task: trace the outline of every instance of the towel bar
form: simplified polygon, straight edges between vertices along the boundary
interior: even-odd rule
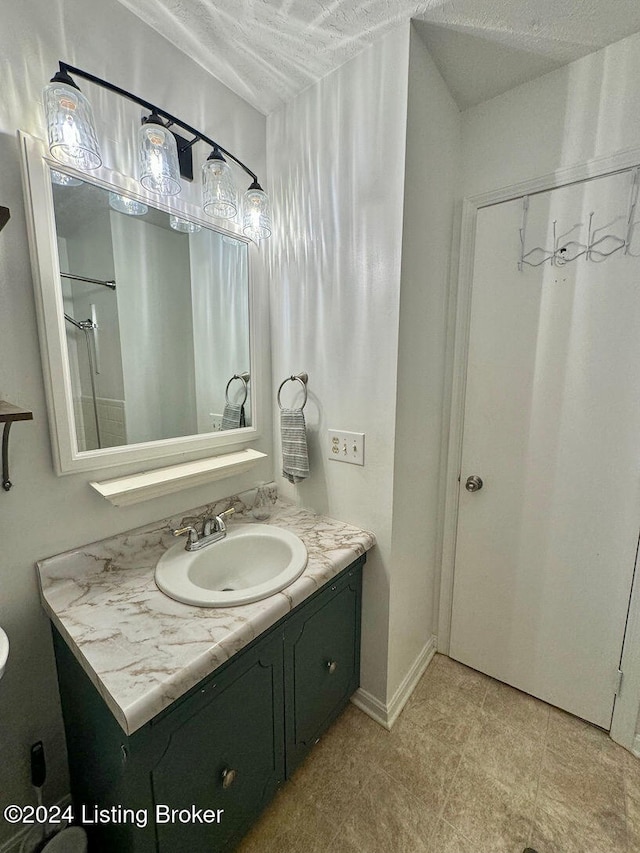
[[[301,408],[304,409],[307,401],[308,391],[307,387],[308,379],[308,374],[305,372],[285,378],[278,388],[277,397],[277,404],[282,411],[283,407],[281,404],[281,390],[286,383],[290,381],[296,381],[301,383],[303,387],[305,396]]]

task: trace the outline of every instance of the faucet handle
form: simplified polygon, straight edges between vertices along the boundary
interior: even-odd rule
[[[186,550],[190,550],[190,547],[199,541],[199,535],[195,527],[188,525],[172,531],[173,536],[177,537],[183,535],[188,534],[188,538],[186,546]]]
[[[215,516],[214,528],[216,532],[222,532],[226,530],[226,526],[225,522],[231,515],[235,513],[235,507],[231,507],[223,512],[222,512]]]

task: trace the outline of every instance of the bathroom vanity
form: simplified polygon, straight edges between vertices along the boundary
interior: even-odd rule
[[[362,567],[375,538],[366,531],[278,502],[269,523],[295,531],[308,548],[308,564],[302,575],[286,589],[262,601],[231,608],[196,608],[171,600],[154,587],[152,566],[172,541],[169,531],[174,519],[40,562],[39,567],[44,607],[51,618],[69,755],[73,802],[97,850],[124,852],[231,851],[280,785],[290,775],[349,700],[359,683],[360,618]],[[236,498],[236,509],[243,522],[249,521]],[[106,810],[103,823],[95,808]]]

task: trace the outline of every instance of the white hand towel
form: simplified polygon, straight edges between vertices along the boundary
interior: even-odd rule
[[[309,476],[309,464],[306,434],[306,426],[302,409],[293,409],[281,408],[281,427],[282,450],[283,462],[283,475],[290,483],[298,483]]]

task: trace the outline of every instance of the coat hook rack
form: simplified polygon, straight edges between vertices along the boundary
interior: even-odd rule
[[[631,182],[626,214],[599,229],[594,228],[595,211],[589,214],[587,242],[583,243],[575,239],[569,239],[570,235],[584,226],[584,223],[577,223],[561,234],[557,234],[558,221],[554,219],[552,225],[553,230],[552,247],[548,249],[539,245],[526,252],[525,247],[529,206],[529,196],[522,196],[522,219],[519,231],[520,249],[518,268],[522,273],[525,266],[538,267],[548,262],[550,266],[561,267],[582,257],[591,262],[602,262],[621,250],[625,256],[629,254],[635,224],[635,217],[640,189],[640,166],[627,170],[631,176]],[[614,224],[619,219],[625,220],[625,237],[610,233],[599,236],[600,232]]]

